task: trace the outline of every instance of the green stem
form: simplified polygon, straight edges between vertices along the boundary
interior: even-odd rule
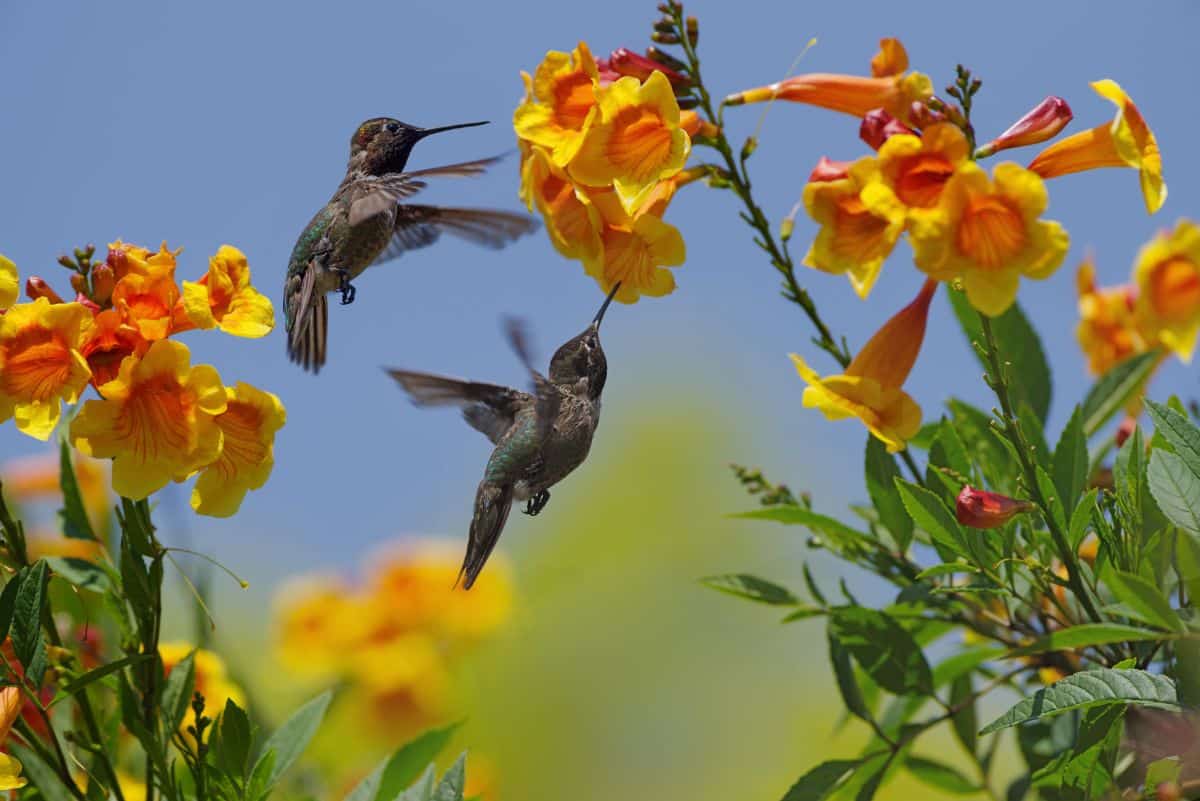
[[[80,801],[84,801],[85,797],[83,792],[76,784],[68,764],[52,729],[50,731],[50,738],[54,742],[55,750],[51,750],[41,738],[37,736],[23,719],[18,717],[14,724],[14,728],[47,765],[55,766],[60,779],[69,792]]]

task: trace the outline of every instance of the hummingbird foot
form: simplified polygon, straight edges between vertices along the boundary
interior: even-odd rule
[[[349,305],[353,303],[356,297],[356,288],[350,283],[348,271],[342,269],[335,270],[339,277],[339,283],[338,290],[341,294],[340,305]]]
[[[529,498],[524,513],[531,516],[536,516],[543,510],[548,503],[550,498],[550,494],[546,489]]]

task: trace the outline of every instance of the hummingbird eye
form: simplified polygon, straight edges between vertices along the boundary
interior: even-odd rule
[[[386,123],[384,127],[387,132],[394,134],[399,132],[400,128],[398,124],[394,122]]]

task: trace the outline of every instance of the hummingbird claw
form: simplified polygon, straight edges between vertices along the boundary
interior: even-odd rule
[[[550,498],[550,494],[547,490],[543,490],[530,498],[523,513],[532,516],[536,516],[545,508]]]
[[[340,305],[349,305],[353,303],[356,297],[356,288],[350,283],[347,271],[340,269],[336,271],[339,277],[339,283],[338,290],[341,294]]]

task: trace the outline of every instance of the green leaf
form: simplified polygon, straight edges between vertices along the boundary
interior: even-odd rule
[[[781,586],[749,574],[726,574],[701,578],[702,584],[714,590],[764,604],[775,605],[796,605],[800,600],[787,589]]]
[[[42,614],[45,597],[47,566],[43,560],[38,560],[25,574],[16,593],[11,630],[11,636],[15,655],[22,665],[28,668],[33,662],[36,652],[43,647],[42,628]]]
[[[131,666],[142,663],[150,659],[150,655],[142,654],[134,654],[100,666],[78,677],[59,690],[50,705],[54,704],[83,690],[100,679]]]
[[[1167,440],[1173,450],[1184,462],[1195,476],[1200,477],[1200,430],[1185,416],[1172,408],[1147,400],[1146,404],[1157,433]]]
[[[1038,485],[1042,495],[1046,498],[1050,513],[1061,531],[1066,530],[1068,525],[1065,510],[1055,485],[1048,473],[1040,466],[1036,466],[1035,471]]]
[[[992,646],[979,646],[963,651],[946,658],[933,669],[933,681],[936,689],[954,681],[960,677],[967,675],[986,662],[1001,658],[1005,655],[1004,649]]]
[[[15,609],[16,597],[25,573],[20,572],[9,579],[0,595],[0,643],[9,635]]]
[[[53,573],[75,586],[85,590],[96,592],[105,592],[112,589],[112,582],[107,572],[97,564],[77,557],[47,557],[45,560]]]
[[[841,643],[833,632],[829,631],[827,636],[829,648],[829,656],[839,690],[848,711],[855,716],[866,721],[872,720],[871,712],[867,706],[864,698],[855,676],[849,653]]]
[[[1195,708],[1200,705],[1200,640],[1187,639],[1178,641],[1175,645],[1175,657],[1172,673],[1177,682],[1180,699],[1187,708]]]
[[[980,572],[978,568],[964,562],[949,562],[935,565],[921,571],[915,578],[919,581],[929,578],[934,578],[949,575],[964,573],[976,573]]]
[[[465,782],[465,769],[466,753],[459,756],[451,768],[447,770],[434,790],[432,796],[432,801],[462,801]]]
[[[451,740],[462,723],[455,723],[448,726],[427,731],[395,751],[382,768],[376,791],[370,796],[358,801],[392,801],[407,787],[417,779],[428,764],[432,762]]]
[[[865,459],[865,474],[868,493],[883,525],[890,533],[897,546],[898,552],[904,553],[911,542],[913,533],[913,523],[905,509],[894,482],[901,475],[893,455],[887,452],[886,446],[876,437],[868,434]]]
[[[1180,455],[1156,448],[1151,454],[1148,475],[1150,492],[1162,511],[1172,523],[1200,536],[1200,479],[1193,473]]]
[[[297,709],[265,742],[258,758],[260,762],[268,751],[275,751],[275,765],[269,775],[268,786],[273,786],[300,756],[317,731],[332,698],[332,691],[326,691]]]
[[[906,767],[912,775],[927,786],[952,794],[969,794],[979,792],[980,786],[964,777],[958,770],[941,762],[917,756],[909,756],[905,762]]]
[[[952,726],[957,739],[967,752],[973,756],[976,755],[978,723],[976,704],[976,700],[973,696],[973,684],[971,675],[967,674],[958,677],[951,683],[950,704],[951,708],[958,710],[951,719]]]
[[[1103,579],[1119,601],[1137,613],[1139,617],[1168,630],[1180,633],[1186,632],[1186,626],[1172,608],[1169,601],[1156,585],[1137,575],[1114,570],[1104,572]]]
[[[823,801],[844,782],[847,777],[862,764],[860,760],[829,760],[818,765],[807,772],[790,788],[781,801]]]
[[[252,734],[249,720],[244,710],[231,699],[228,699],[221,715],[219,746],[221,762],[228,774],[240,783],[246,775],[249,759]]]
[[[1076,407],[1064,429],[1055,448],[1053,459],[1053,474],[1054,482],[1065,509],[1074,511],[1076,503],[1086,486],[1088,477],[1089,461],[1086,436],[1083,430],[1081,407]]]
[[[1039,337],[1018,305],[1014,303],[1005,313],[991,319],[991,325],[1002,359],[1009,364],[1010,392],[1017,407],[1026,403],[1041,421],[1045,421],[1050,405],[1052,391],[1050,370]],[[983,335],[978,315],[962,292],[951,289],[948,293],[952,306],[969,343],[983,343]],[[971,344],[971,349],[985,369],[989,366],[980,352]]]
[[[97,541],[97,539],[85,510],[71,458],[70,446],[64,438],[60,445],[60,480],[64,501],[64,506],[59,513],[62,520],[62,527],[64,536],[71,538]]]
[[[435,775],[433,765],[430,764],[414,785],[398,795],[394,801],[432,801],[432,797]]]
[[[33,786],[40,792],[45,801],[76,801],[73,795],[67,788],[56,769],[47,763],[33,750],[10,740],[6,746],[22,765],[23,771]]]
[[[958,555],[966,555],[961,528],[951,512],[938,496],[919,486],[897,478],[896,485],[904,505],[916,525],[927,533],[935,542],[951,553]]]
[[[1068,537],[1072,550],[1076,551],[1086,536],[1096,507],[1096,502],[1098,495],[1098,490],[1093,488],[1077,503],[1071,515],[1068,528]]]
[[[164,718],[164,730],[169,733],[177,731],[185,720],[193,697],[195,681],[195,666],[194,661],[195,651],[191,651],[177,663],[166,677],[163,688],[161,702]],[[218,710],[208,710],[207,715],[213,718]]]
[[[986,734],[1031,720],[1055,716],[1070,711],[1117,703],[1130,703],[1151,707],[1173,710],[1180,709],[1174,682],[1167,677],[1140,670],[1117,670],[1101,668],[1073,674],[1023,700],[983,729],[980,734]]]
[[[1088,393],[1082,405],[1082,421],[1085,434],[1090,437],[1100,430],[1113,416],[1122,410],[1135,395],[1139,393],[1154,370],[1161,355],[1158,351],[1148,351],[1131,357],[1115,366],[1097,380]]]
[[[933,690],[932,673],[923,653],[911,635],[892,618],[883,612],[861,607],[845,607],[835,611],[830,618],[830,631],[850,653],[867,674],[882,688],[897,695],[930,694]]]
[[[738,519],[769,520],[786,524],[803,526],[824,539],[826,545],[836,551],[860,551],[871,546],[871,540],[867,535],[852,528],[833,518],[817,513],[799,505],[777,505],[731,516]]]
[[[257,759],[247,783],[245,794],[247,801],[261,801],[269,796],[271,790],[270,779],[276,760],[275,750],[268,750]]]
[[[1017,416],[1020,427],[1031,449],[1035,464],[1040,467],[1047,469],[1051,467],[1052,457],[1046,437],[1043,420],[1039,419],[1029,406],[1022,404],[1017,411]]]
[[[1145,780],[1143,786],[1143,797],[1150,798],[1158,797],[1156,791],[1159,785],[1165,783],[1179,783],[1181,771],[1181,762],[1179,756],[1170,756],[1153,761],[1147,766]]]
[[[1127,642],[1150,641],[1160,641],[1171,638],[1163,632],[1115,623],[1078,624],[1077,625],[1055,631],[1038,639],[1034,642],[1008,652],[1004,658],[1011,659],[1038,653],[1080,649],[1092,646]]]

